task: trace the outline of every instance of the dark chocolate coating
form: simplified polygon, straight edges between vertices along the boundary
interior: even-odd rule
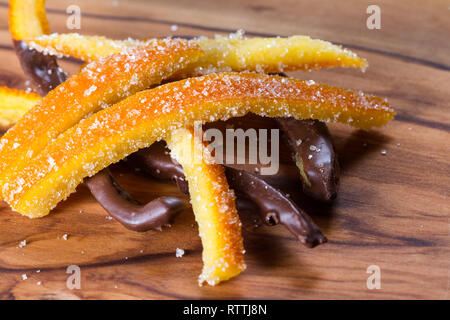
[[[299,166],[299,159],[302,165],[298,168],[301,172],[301,179],[304,193],[314,199],[325,202],[329,202],[336,198],[339,184],[339,176],[340,172],[338,159],[335,150],[332,138],[325,123],[318,120],[297,120],[293,118],[277,118],[276,120],[281,130],[287,138],[289,147],[291,148],[293,161]],[[283,73],[279,73],[278,75],[288,77]]]
[[[263,215],[263,219],[265,223],[271,225],[282,224],[304,244],[309,247],[313,247],[326,242],[327,240],[318,227],[306,213],[302,210],[281,191],[273,187],[259,177],[248,172],[227,167],[226,174],[229,185],[239,194],[243,194],[257,205]]]
[[[109,214],[127,228],[131,230],[141,232],[156,229],[160,230],[161,226],[170,225],[176,215],[182,211],[186,206],[184,201],[174,197],[160,197],[144,205],[140,205],[128,192],[121,188],[108,169],[104,169],[93,177],[86,179],[86,184],[93,195],[96,199]]]
[[[166,147],[165,142],[161,141],[153,143],[149,148],[142,149],[134,153],[127,158],[127,163],[131,165],[134,168],[139,168],[156,178],[166,180],[171,180],[176,183],[181,192],[188,195],[188,186],[186,181],[184,178],[184,173],[182,167],[173,160],[170,156],[169,151]]]
[[[67,79],[67,75],[58,65],[55,58],[50,55],[46,55],[34,49],[30,49],[27,43],[21,40],[13,40],[13,44],[17,55],[18,56],[23,70],[28,79],[35,85],[40,95],[44,96],[49,92]]]
[[[305,176],[301,175],[304,193],[313,198],[318,200],[327,202],[332,200],[336,197],[339,183],[339,166],[332,139],[327,127],[325,123],[317,120],[298,120],[291,118],[278,118],[277,122],[288,140],[288,144],[292,151],[292,155],[300,170],[303,170]]]
[[[245,171],[235,169],[225,166],[227,179],[230,187],[235,190],[238,195],[243,195],[254,203],[258,208],[258,212],[264,222],[268,225],[274,225],[281,223],[304,244],[310,248],[327,241],[317,226],[309,216],[279,190],[271,186],[260,177]],[[173,161],[161,142],[159,146],[143,149],[128,158],[132,165],[142,165],[141,169],[154,176],[160,178],[170,179],[182,182],[181,190],[187,191],[187,183],[181,166]]]

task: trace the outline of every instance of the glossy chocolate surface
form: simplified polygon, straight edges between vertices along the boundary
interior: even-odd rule
[[[127,228],[134,231],[147,231],[152,229],[156,229],[160,230],[162,226],[167,226],[171,224],[175,216],[183,210],[186,206],[184,201],[174,197],[160,197],[144,205],[140,205],[134,198],[117,183],[107,168],[86,180],[86,184],[93,195],[96,199],[109,214]]]
[[[288,140],[292,152],[292,156],[302,174],[301,174],[304,193],[313,198],[318,200],[327,202],[332,200],[336,197],[339,183],[339,166],[332,139],[327,127],[325,123],[317,120],[298,120],[291,118],[278,118],[277,122]]]
[[[45,96],[49,92],[67,79],[67,75],[57,64],[55,57],[48,55],[46,55],[33,49],[30,49],[27,43],[21,40],[13,40],[14,49],[20,61],[23,70],[28,79],[31,81],[38,91],[41,96]]]
[[[327,241],[317,226],[308,215],[281,191],[273,187],[259,177],[248,172],[231,168],[226,168],[226,173],[227,179],[231,187],[239,194],[243,195],[254,202],[257,205],[265,223],[271,225],[282,224],[304,244],[310,248]]]

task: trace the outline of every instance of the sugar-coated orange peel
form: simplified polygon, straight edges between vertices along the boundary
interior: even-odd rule
[[[39,95],[33,92],[27,92],[23,90],[12,89],[7,87],[0,86],[0,128],[7,128],[14,124],[30,109],[42,98]]]
[[[206,54],[198,62],[182,72],[183,75],[200,75],[210,73],[232,71],[254,71],[268,73],[277,73],[287,71],[319,69],[325,67],[358,67],[363,69],[367,68],[367,61],[358,57],[355,53],[326,41],[313,39],[307,36],[293,36],[285,38],[244,38],[238,33],[228,37],[220,36],[210,39],[204,37],[194,40]]]
[[[10,129],[0,140],[0,183],[3,184],[11,179],[11,175],[20,170],[26,163],[39,154],[42,149],[46,147],[49,142],[90,114],[117,102],[130,95],[160,82],[199,58],[203,54],[196,44],[183,40],[172,41],[160,40],[155,40],[141,47],[131,47],[121,52],[90,63],[77,74],[53,90],[46,96]]]
[[[185,176],[188,182],[191,201],[203,247],[203,270],[199,278],[200,285],[206,282],[210,285],[214,285],[231,278],[242,272],[246,267],[244,260],[244,247],[241,232],[241,223],[236,209],[234,192],[229,189],[223,166],[214,163],[211,156],[199,138],[195,136],[193,130],[183,128],[174,131],[165,139],[171,151],[172,157],[182,165]]]
[[[9,29],[14,40],[25,40],[34,38],[49,33],[49,26],[45,11],[45,0],[10,0],[9,5]]]
[[[139,149],[149,146],[158,139],[163,139],[175,129],[193,125],[195,121],[209,122],[243,116],[249,112],[268,117],[293,117],[298,119],[307,118],[348,123],[356,127],[365,128],[384,125],[393,118],[395,113],[386,101],[381,98],[339,88],[311,83],[295,79],[251,73],[221,73],[174,82],[135,94],[111,107],[103,110],[82,121],[61,135],[47,146],[43,152],[28,161],[25,167],[16,174],[14,178],[3,184],[3,194],[13,209],[30,217],[38,217],[46,215],[59,202],[75,191],[76,186],[82,182],[84,177],[91,176],[109,165],[122,159]]]
[[[53,33],[49,35],[45,35],[30,39],[27,42],[31,47],[39,51],[55,55],[62,55],[74,57],[84,61],[85,62],[91,62],[110,55],[113,54],[118,53],[129,47],[145,45],[147,41],[136,40],[132,39],[124,40],[115,40],[102,36],[93,36],[81,35],[77,33],[65,33],[61,34]]]
[[[367,60],[358,57],[355,53],[326,41],[319,40],[304,36],[293,36],[285,38],[245,38],[239,33],[226,37],[217,35],[213,40],[205,37],[192,39],[206,54],[187,69],[178,74],[176,78],[183,78],[187,76],[198,75],[228,71],[255,71],[269,73],[277,73],[285,71],[318,69],[324,67],[353,67],[365,69],[367,65]],[[114,40],[99,36],[85,36],[72,33],[70,34],[56,34],[46,35],[30,40],[29,45],[34,49],[50,53],[68,55],[87,61],[94,61],[105,56],[116,53],[130,46],[143,45],[147,41],[131,40]]]

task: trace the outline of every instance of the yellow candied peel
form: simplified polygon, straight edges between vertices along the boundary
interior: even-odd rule
[[[145,45],[148,41],[143,41],[131,39],[125,40],[115,40],[102,36],[86,36],[75,33],[70,33],[62,34],[54,33],[49,35],[44,35],[31,39],[27,42],[30,47],[38,51],[46,54],[71,56],[82,60],[86,62],[92,62],[104,57],[121,52],[126,48]]]
[[[236,209],[234,192],[229,188],[223,167],[214,163],[209,152],[195,135],[192,129],[179,129],[172,132],[166,139],[168,146],[171,150],[171,155],[182,167],[189,185],[189,191],[194,214],[198,225],[203,247],[202,259],[204,264],[202,272],[199,278],[199,286],[206,282],[210,285],[214,285],[231,278],[242,272],[246,267],[244,259],[244,247],[241,232],[241,223]]]
[[[33,92],[29,92],[22,90],[13,89],[6,87],[0,86],[0,127],[5,128],[9,127],[15,123],[30,109],[42,98],[39,95]]]
[[[59,202],[67,197],[85,177],[93,175],[107,166],[120,160],[139,149],[149,146],[158,139],[163,139],[175,129],[193,125],[195,121],[208,122],[243,116],[250,112],[263,116],[274,117],[293,117],[299,119],[315,119],[347,123],[360,128],[367,128],[384,125],[394,117],[395,113],[385,100],[358,92],[317,84],[312,84],[307,81],[253,73],[225,73],[216,74],[169,83],[152,89],[140,92],[109,108],[103,110],[82,121],[49,144],[42,153],[32,159],[11,179],[3,185],[3,191],[6,199],[13,209],[30,217],[38,217],[46,215]]]
[[[244,38],[240,32],[227,36],[217,36],[213,39],[202,37],[194,40],[206,54],[187,70],[182,70],[182,74],[189,75],[199,75],[211,73],[233,71],[252,71],[268,73],[275,73],[300,70],[311,70],[326,67],[352,67],[364,69],[367,67],[367,60],[358,57],[355,53],[326,41],[311,38],[307,36],[296,35],[288,37],[266,38],[257,37],[253,38]]]
[[[141,47],[132,47],[114,55],[93,62],[53,90],[46,96],[10,129],[0,140],[0,185],[5,183],[31,159],[37,156],[49,142],[90,114],[115,103],[126,97],[160,82],[199,58],[202,52],[195,44],[182,40],[176,41],[156,40]]]
[[[318,69],[324,67],[352,67],[364,69],[367,67],[367,61],[359,57],[351,51],[329,42],[298,35],[289,37],[269,38],[244,38],[240,32],[226,36],[217,36],[212,39],[203,37],[190,40],[199,45],[206,54],[189,68],[178,74],[175,78],[183,78],[188,76],[230,71],[253,71],[269,73],[274,73],[286,71]],[[48,53],[69,55],[87,61],[93,61],[105,56],[116,53],[127,47],[145,44],[148,41],[131,40],[114,40],[99,36],[85,36],[72,33],[70,34],[58,34],[46,35],[30,40],[29,45],[34,49]]]
[[[13,39],[18,40],[25,40],[34,38],[49,33],[49,26],[45,11],[45,0],[9,0],[9,29]]]

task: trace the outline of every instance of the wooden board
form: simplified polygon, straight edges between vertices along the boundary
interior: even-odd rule
[[[159,232],[135,233],[110,220],[84,186],[45,218],[32,221],[11,212],[5,203],[0,204],[0,298],[5,299],[173,299],[182,298],[347,299],[448,298],[449,276],[449,243],[450,127],[449,92],[450,74],[448,1],[378,1],[382,16],[382,30],[367,30],[366,25],[366,9],[371,1],[271,1],[267,0],[189,1],[162,0],[148,1],[76,1],[82,8],[82,28],[79,32],[85,34],[100,34],[115,38],[143,38],[171,35],[211,35],[245,29],[249,35],[280,35],[303,34],[344,44],[369,60],[370,66],[366,73],[350,70],[334,69],[308,73],[295,73],[296,77],[357,89],[387,97],[398,112],[396,119],[383,129],[365,132],[338,125],[330,126],[343,169],[339,197],[332,206],[309,205],[311,214],[329,239],[329,243],[311,250],[303,247],[281,226],[254,229],[247,223],[244,232],[248,269],[241,276],[215,287],[198,287],[196,279],[202,268],[201,247],[192,212],[188,210],[178,217],[172,228]],[[0,0],[0,84],[23,89],[25,80],[12,49],[7,27],[7,2]],[[120,181],[141,199],[151,199],[161,194],[180,195],[172,184],[138,177],[126,169],[119,168]],[[67,32],[65,10],[73,1],[52,1],[47,2],[52,32]],[[81,266],[81,290],[68,290],[66,268],[70,265]],[[381,267],[381,290],[369,290],[366,285],[370,264]],[[183,248],[187,253],[180,259],[175,257],[175,248]],[[74,72],[79,67],[71,62],[63,62],[65,68]],[[19,248],[21,240],[27,240],[27,246]]]

